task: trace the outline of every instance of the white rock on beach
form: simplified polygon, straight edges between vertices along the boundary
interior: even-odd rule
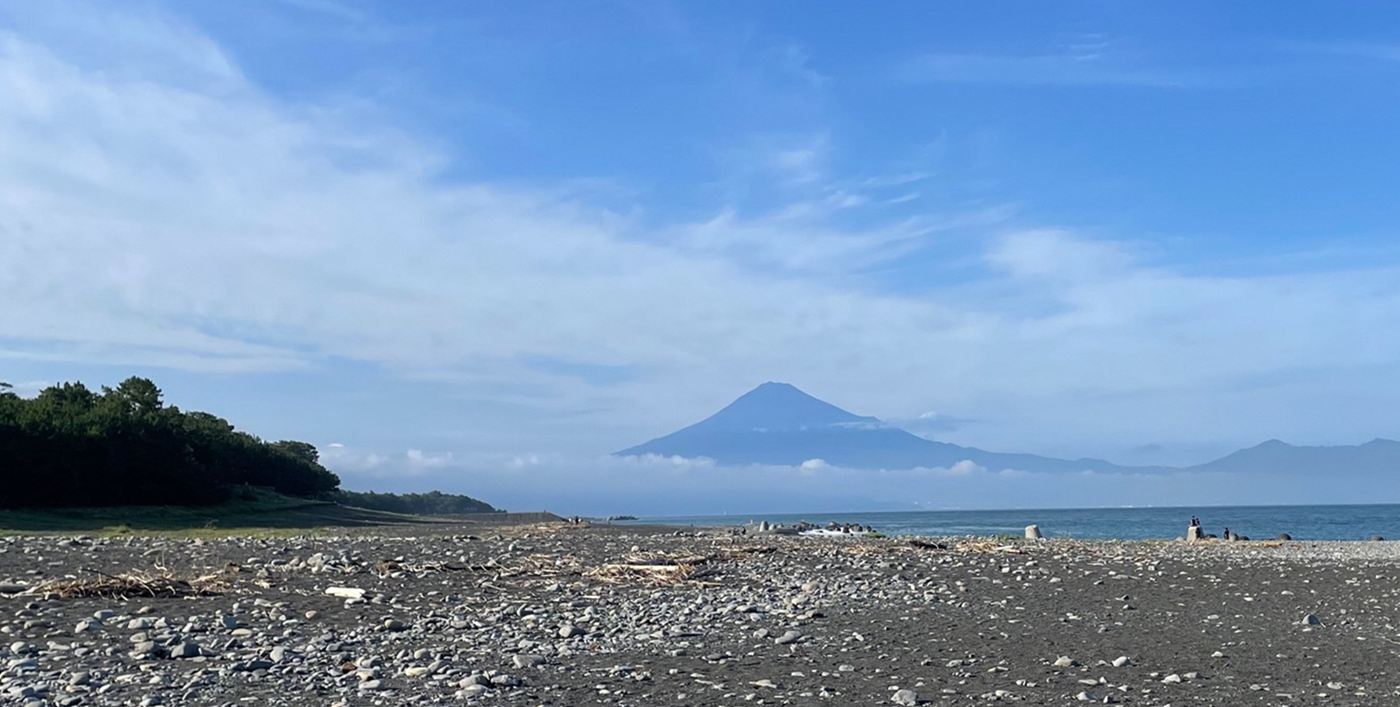
[[[919,703],[919,696],[915,691],[908,689],[902,689],[895,692],[891,699],[896,704],[901,705],[906,707],[910,707]]]

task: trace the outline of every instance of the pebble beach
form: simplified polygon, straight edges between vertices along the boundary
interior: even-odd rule
[[[30,536],[0,538],[0,704],[25,705],[598,705],[1111,704],[1136,705],[1391,705],[1400,703],[1400,546],[1393,542],[1218,542],[799,537],[684,528],[551,524],[522,526],[410,526],[279,537],[134,537]]]

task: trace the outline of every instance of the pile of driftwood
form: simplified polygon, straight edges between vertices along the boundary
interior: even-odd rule
[[[462,564],[445,562],[414,563],[395,560],[382,560],[372,566],[371,571],[383,578],[399,573],[462,572],[491,575],[496,579],[527,575],[534,577],[556,577],[582,574],[581,563],[572,556],[557,556],[545,554],[533,554],[514,562],[500,562],[493,558],[483,563]]]
[[[954,549],[960,552],[997,552],[1015,554],[1024,554],[1024,550],[1014,544],[1009,544],[995,540],[988,539],[986,540],[976,540],[961,542],[956,545]]]
[[[579,559],[571,555],[553,555],[536,553],[528,556],[510,565],[503,576],[510,576],[527,575],[538,578],[552,578],[578,576],[583,573],[583,565]]]
[[[122,599],[145,598],[176,598],[220,595],[232,589],[227,572],[185,577],[166,569],[135,571],[114,575],[96,570],[86,569],[82,577],[50,581],[28,589],[25,594],[69,599],[82,598]]]
[[[710,554],[632,553],[620,561],[589,568],[583,561],[572,555],[532,554],[513,561],[499,561],[492,559],[476,564],[430,563],[419,564],[394,560],[384,560],[374,564],[371,571],[383,577],[400,572],[462,572],[488,576],[488,581],[522,577],[532,579],[583,578],[606,583],[636,583],[655,586],[661,586],[691,581],[700,581],[718,574],[717,564],[724,562],[747,561],[775,552],[779,548],[768,546],[728,547]]]
[[[703,579],[717,574],[718,570],[710,564],[714,557],[694,554],[674,555],[662,553],[628,555],[622,562],[607,564],[584,573],[591,579],[605,583],[636,583],[652,586],[664,586],[692,582],[707,584]]]

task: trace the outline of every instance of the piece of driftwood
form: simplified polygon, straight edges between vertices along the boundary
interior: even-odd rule
[[[91,569],[84,569],[88,576],[47,582],[28,589],[25,594],[55,597],[64,599],[81,598],[125,599],[132,598],[175,598],[221,595],[231,588],[227,573],[220,573],[192,576],[181,576],[169,570],[135,571],[114,575]]]

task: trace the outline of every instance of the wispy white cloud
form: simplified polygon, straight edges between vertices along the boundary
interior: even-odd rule
[[[947,469],[947,474],[954,476],[969,476],[975,474],[986,474],[988,469],[968,460],[964,460],[954,464]]]
[[[298,10],[350,22],[359,23],[367,21],[370,17],[361,6],[355,3],[338,0],[275,0],[279,3]]]
[[[1007,233],[995,240],[986,252],[987,261],[995,267],[1004,270],[1013,278],[1040,278],[1078,282],[1083,282],[1115,277],[1133,269],[1137,265],[1123,243],[1109,241],[1097,242],[1078,237],[1062,230],[1032,230]]]
[[[454,455],[450,452],[428,453],[418,449],[410,449],[400,455],[347,446],[343,443],[336,442],[321,446],[321,462],[328,468],[345,476],[378,480],[391,479],[402,479],[425,474],[450,467],[454,462]]]
[[[930,53],[905,61],[896,68],[895,75],[898,80],[915,83],[970,83],[1063,86],[1126,86],[1152,88],[1183,88],[1221,85],[1223,77],[1178,70],[1140,67],[1117,60],[1114,56],[1094,53],[1056,53],[1023,55],[960,54]]]
[[[34,398],[46,388],[50,387],[53,383],[46,381],[3,381],[10,384],[9,391],[23,398]]]
[[[930,179],[932,175],[926,172],[907,172],[886,175],[870,176],[859,180],[858,184],[862,187],[868,189],[884,189],[898,187],[903,187]]]
[[[510,466],[517,468],[523,468],[529,466],[535,466],[541,464],[543,460],[540,455],[531,453],[512,456],[510,460]]]
[[[790,41],[785,43],[777,50],[778,58],[777,64],[782,70],[815,88],[822,88],[831,80],[829,76],[815,69],[810,54],[798,43]]]
[[[453,461],[453,454],[449,452],[433,454],[417,449],[409,449],[405,455],[408,466],[423,469],[442,468],[447,466]]]
[[[392,458],[388,455],[349,448],[345,444],[336,442],[321,446],[319,450],[322,464],[333,471],[357,475],[378,477],[386,466],[392,462]]]
[[[915,416],[907,418],[890,418],[883,420],[887,424],[921,436],[932,438],[938,438],[960,430],[977,421],[932,411],[925,411]]]
[[[19,39],[13,33],[22,26],[26,40],[40,43],[62,57],[63,62],[93,73],[114,84],[137,88],[150,81],[192,88],[214,95],[240,86],[245,80],[237,65],[218,44],[196,28],[171,15],[149,12],[118,12],[96,5],[41,3],[0,7],[0,18],[12,31],[5,33],[6,53],[14,52]]]
[[[715,467],[716,463],[713,459],[706,457],[686,457],[678,455],[667,456],[649,453],[649,454],[618,457],[616,461],[606,459],[605,464],[620,464],[635,468],[671,470],[699,468],[705,469]]]

